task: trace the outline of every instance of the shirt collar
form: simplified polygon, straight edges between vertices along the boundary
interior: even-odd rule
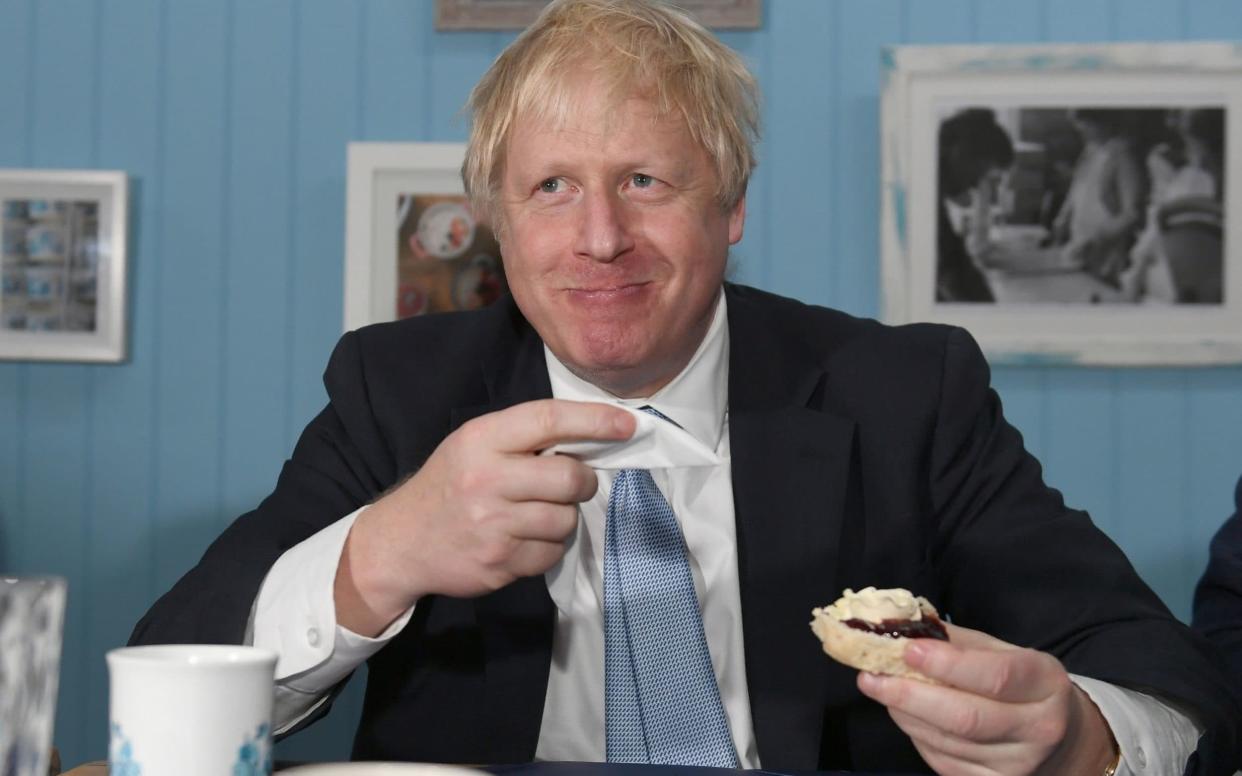
[[[727,405],[728,333],[725,294],[721,290],[709,329],[688,363],[674,379],[650,397],[621,399],[572,373],[545,345],[544,349],[553,397],[560,399],[613,403],[635,408],[651,406],[678,424],[711,450],[715,450],[720,442]]]

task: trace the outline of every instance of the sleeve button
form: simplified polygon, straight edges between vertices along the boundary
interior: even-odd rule
[[[320,635],[318,629],[313,627],[308,629],[306,635],[307,641],[311,647],[318,647],[320,640]]]
[[[1147,767],[1147,761],[1144,749],[1141,746],[1136,748],[1135,754],[1136,764],[1140,770]]]

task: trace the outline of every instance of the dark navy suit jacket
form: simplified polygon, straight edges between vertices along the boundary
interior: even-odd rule
[[[927,770],[926,766],[883,708],[858,694],[854,672],[825,657],[808,627],[811,608],[832,601],[845,586],[906,587],[926,596],[957,623],[1057,655],[1071,672],[1153,690],[1196,710],[1211,727],[1198,761],[1204,773],[1226,772],[1242,712],[1221,689],[1221,673],[1198,638],[1172,617],[1111,541],[1042,482],[1040,465],[1024,450],[1019,434],[1004,420],[983,356],[965,331],[931,324],[894,328],[743,287],[727,285],[730,344],[729,410],[745,661],[758,753],[767,769]],[[540,340],[510,299],[483,311],[407,320],[345,334],[324,374],[330,404],[305,429],[273,492],[256,510],[239,518],[136,627],[133,642],[239,642],[264,573],[284,551],[367,502],[420,466],[448,433],[471,417],[551,394]],[[555,612],[543,579],[535,576],[477,599],[423,598],[405,630],[369,661],[368,689],[353,752],[356,758],[486,763],[527,762],[535,753],[545,699]]]

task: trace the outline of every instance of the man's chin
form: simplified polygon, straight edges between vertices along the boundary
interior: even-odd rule
[[[571,362],[562,359],[568,368],[579,377],[619,397],[626,398],[650,395],[672,379],[674,374],[665,375],[651,364],[651,357],[626,353],[611,352],[606,354],[594,353],[583,355]]]

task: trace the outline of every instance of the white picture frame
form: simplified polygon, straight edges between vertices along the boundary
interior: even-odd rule
[[[460,173],[466,146],[461,143],[392,143],[354,142],[348,146],[344,320],[345,330],[412,315],[474,308],[490,303],[506,290],[498,246],[486,225],[475,222],[466,202]]]
[[[0,251],[0,360],[120,362],[127,358],[127,271],[128,177],[123,171],[0,169],[0,229],[4,235]]]
[[[1136,43],[996,46],[897,46],[883,52],[881,231],[882,318],[889,323],[932,321],[964,326],[976,337],[993,363],[1045,365],[1210,365],[1242,362],[1242,197],[1235,192],[1242,178],[1242,47],[1229,43]],[[984,109],[1012,139],[1015,160],[998,179],[984,178],[949,222],[972,265],[985,278],[993,299],[945,288],[953,269],[946,261],[958,252],[937,243],[944,231],[941,215],[958,207],[941,192],[961,176],[940,175],[956,158],[941,135],[950,119]],[[1088,217],[1092,197],[1104,202],[1104,215],[1127,221],[1135,195],[1098,195],[1108,164],[1106,149],[1124,149],[1129,181],[1137,168],[1144,183],[1141,218],[1124,236],[1066,238],[1067,223],[1084,234],[1105,216]],[[1216,196],[1185,210],[1187,200],[1159,198],[1181,187],[1168,185],[1169,176],[1194,179],[1204,156],[1200,124],[1216,125],[1222,142],[1212,166]],[[1065,172],[1066,143],[1055,142],[1057,122],[1074,126],[1082,147]],[[1154,230],[1142,250],[1134,251],[1149,223]],[[1114,126],[1097,134],[1093,121]]]

